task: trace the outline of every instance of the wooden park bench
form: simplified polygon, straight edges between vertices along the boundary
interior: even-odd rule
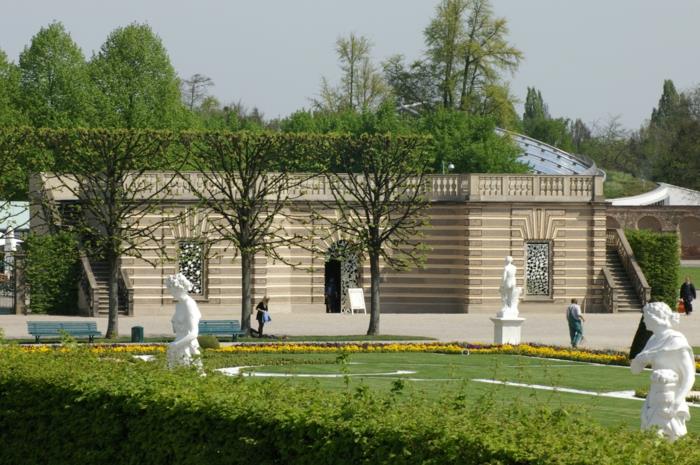
[[[241,326],[239,320],[200,320],[199,325],[199,335],[231,336],[233,341],[237,340],[239,336],[244,336],[247,334],[243,331],[241,331]]]
[[[97,330],[97,326],[95,322],[88,321],[80,322],[63,322],[41,321],[28,321],[27,324],[29,334],[35,337],[37,344],[42,336],[51,337],[60,337],[65,334],[76,337],[88,337],[89,342],[93,342],[94,336],[102,336],[101,332]]]

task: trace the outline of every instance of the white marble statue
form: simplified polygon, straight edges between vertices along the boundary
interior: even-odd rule
[[[648,363],[652,365],[651,385],[641,413],[641,429],[646,430],[653,430],[672,441],[687,434],[685,422],[690,418],[688,405],[685,400],[695,381],[695,367],[693,351],[684,335],[678,331],[672,329],[672,325],[677,325],[679,320],[677,313],[673,313],[664,302],[652,302],[643,307],[643,316],[645,325],[653,334],[642,351],[631,362],[632,373],[640,373]]]
[[[517,267],[512,263],[514,259],[510,256],[505,257],[505,263],[501,285],[499,289],[503,306],[497,314],[497,317],[502,318],[517,318],[519,314],[518,305],[519,299],[522,292],[521,288],[517,287],[516,282],[516,277]]]
[[[198,333],[198,326],[201,315],[196,302],[187,293],[193,286],[182,273],[166,277],[165,282],[166,287],[177,301],[174,314],[171,320],[176,339],[168,347],[167,354],[168,366],[172,368],[178,366],[195,366],[201,368],[199,344],[197,339]]]

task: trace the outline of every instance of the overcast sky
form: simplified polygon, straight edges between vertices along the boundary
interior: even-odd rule
[[[339,72],[333,45],[338,36],[354,32],[368,37],[374,42],[373,57],[378,62],[398,52],[413,60],[422,56],[424,49],[423,31],[433,14],[438,0],[120,0],[111,2],[91,0],[0,0],[0,46],[14,62],[39,28],[55,20],[61,21],[88,58],[100,47],[112,29],[134,22],[147,22],[162,39],[178,74],[186,78],[197,72],[209,76],[217,84],[210,91],[224,103],[241,100],[246,105],[259,107],[268,118],[286,115],[309,104],[309,98],[317,94],[321,75],[336,83]],[[602,123],[618,114],[626,127],[637,130],[659,100],[663,79],[673,79],[679,90],[700,84],[700,0],[492,0],[496,14],[508,20],[510,42],[524,52],[524,61],[515,75],[509,77],[514,95],[524,101],[527,86],[536,86],[542,93],[552,115]]]

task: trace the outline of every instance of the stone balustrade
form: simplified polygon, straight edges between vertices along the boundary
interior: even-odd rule
[[[488,174],[426,175],[424,189],[429,200],[433,202],[446,201],[473,201],[486,202],[509,201],[544,202],[578,202],[603,201],[603,180],[601,176],[578,175],[489,174]],[[190,186],[203,191],[206,185],[206,177],[194,172],[183,173],[187,180],[168,172],[151,172],[142,176],[141,180],[131,184],[138,187],[145,197],[157,192],[159,197],[177,200],[197,200]],[[305,201],[330,201],[334,198],[326,177],[317,175],[294,174],[286,184],[290,199]],[[61,185],[61,181],[47,174],[42,175],[45,188],[52,192],[55,200],[72,200],[76,198],[72,189],[67,189]]]

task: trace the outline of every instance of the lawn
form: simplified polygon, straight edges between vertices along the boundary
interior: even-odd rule
[[[681,266],[678,279],[678,287],[680,290],[680,286],[684,281],[686,276],[690,276],[691,280],[696,287],[700,284],[700,267],[691,267]]]
[[[331,390],[347,390],[368,389],[374,391],[400,391],[407,402],[416,396],[429,398],[436,401],[463,396],[474,402],[487,398],[500,402],[548,403],[558,406],[582,408],[602,424],[613,427],[622,425],[630,429],[638,429],[642,402],[638,400],[620,399],[487,383],[474,381],[480,379],[574,389],[603,393],[649,388],[649,374],[633,375],[628,367],[604,366],[580,362],[562,361],[510,355],[459,355],[415,353],[350,354],[347,358],[333,354],[236,354],[206,353],[205,366],[209,368],[245,366],[244,373],[257,375],[245,378],[247,382],[267,383],[272,390],[277,383],[298,384],[312,383]],[[689,430],[700,434],[700,420],[689,422]],[[691,415],[695,416],[696,409],[691,407]]]

